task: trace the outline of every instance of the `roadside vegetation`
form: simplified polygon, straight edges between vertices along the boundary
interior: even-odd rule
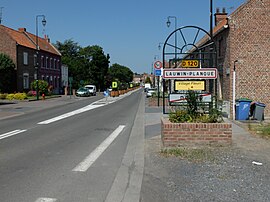
[[[261,122],[259,123],[250,123],[248,126],[248,130],[253,134],[258,135],[264,138],[269,139],[270,139],[270,123],[265,123]]]
[[[189,90],[186,98],[187,104],[186,102],[186,107],[181,109],[177,109],[177,108],[169,114],[169,120],[174,123],[183,123],[187,122],[192,123],[218,123],[223,122],[222,113],[222,112],[214,108],[210,108],[208,112],[206,112],[206,108],[205,107],[201,105],[202,101],[200,96],[194,91]]]
[[[172,156],[187,160],[192,162],[196,162],[209,161],[213,162],[216,160],[215,157],[213,149],[209,148],[195,148],[177,147],[179,148],[163,149],[162,149],[160,153],[164,156],[166,157],[170,157]]]

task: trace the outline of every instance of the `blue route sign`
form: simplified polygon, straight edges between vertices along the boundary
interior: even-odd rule
[[[155,75],[157,76],[161,76],[161,69],[155,69]]]

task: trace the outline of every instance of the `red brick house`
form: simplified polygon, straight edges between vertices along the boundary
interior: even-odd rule
[[[36,36],[28,32],[27,32],[25,28],[19,28],[18,31],[7,27],[0,24],[0,52],[6,54],[12,59],[15,64],[16,71],[17,91],[20,92],[27,92],[30,90],[31,86],[30,87],[31,82],[37,79],[37,71],[35,67],[37,62],[40,61],[39,69],[38,74],[38,79],[46,80],[49,85],[53,87],[53,93],[59,93],[61,86],[61,54],[50,42],[49,38],[45,36],[45,38],[38,37],[39,54],[37,54],[36,45]]]
[[[265,116],[270,116],[270,32],[270,0],[247,0],[247,2],[243,4],[228,16],[224,9],[220,12],[218,8],[215,17],[215,26],[213,29],[213,39],[215,42],[217,49],[217,67],[219,71],[218,87],[217,91],[220,99],[221,99],[230,106],[227,109],[230,118],[232,118],[233,110],[233,72],[235,67],[236,82],[235,85],[235,98],[246,98],[266,104],[265,112]],[[200,42],[200,46],[207,42],[204,38]]]

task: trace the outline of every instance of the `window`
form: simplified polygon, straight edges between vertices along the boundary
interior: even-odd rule
[[[55,58],[54,61],[54,69],[57,69],[56,60]]]
[[[46,68],[49,68],[49,59],[50,58],[46,57]]]
[[[50,58],[50,67],[52,70],[53,67],[53,65],[52,60],[54,59]]]
[[[23,63],[24,65],[28,65],[28,53],[27,52],[23,52]]]
[[[29,89],[29,74],[28,73],[24,73],[23,76],[23,88],[25,89]]]
[[[37,64],[37,55],[35,53],[34,58],[34,65],[36,68]]]
[[[45,60],[43,55],[41,58],[41,67],[43,67],[44,69],[45,65]]]

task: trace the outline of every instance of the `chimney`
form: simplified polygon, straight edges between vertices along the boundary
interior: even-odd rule
[[[215,18],[215,26],[224,19],[228,18],[227,17],[226,9],[224,8],[222,8],[222,13],[220,13],[220,9],[218,7],[216,10],[215,16],[214,14]]]
[[[50,43],[50,39],[48,35],[47,36],[45,33],[44,38],[48,43]]]
[[[26,32],[26,28],[19,28],[18,31],[21,32]]]

